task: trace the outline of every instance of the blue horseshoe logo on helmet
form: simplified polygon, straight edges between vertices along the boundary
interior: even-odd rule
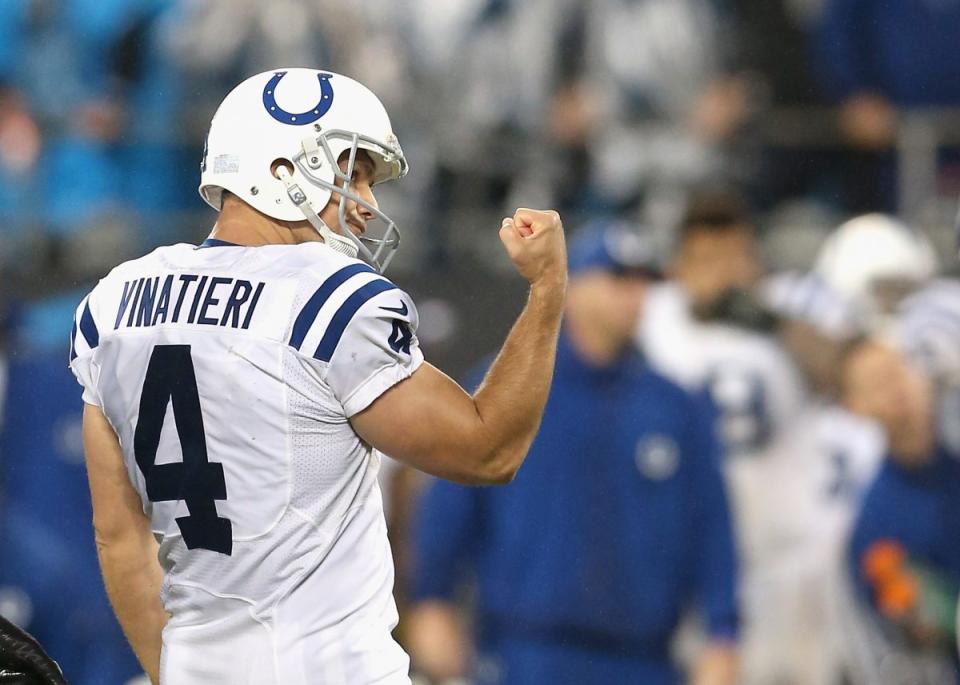
[[[279,106],[276,101],[275,94],[278,85],[287,72],[276,72],[266,85],[263,91],[263,104],[268,113],[280,123],[298,126],[313,123],[326,114],[333,102],[334,94],[330,79],[333,74],[321,73],[317,75],[321,89],[321,98],[315,106],[301,113],[290,113]]]

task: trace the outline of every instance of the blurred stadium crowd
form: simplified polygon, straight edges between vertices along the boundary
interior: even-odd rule
[[[952,230],[960,184],[960,0],[364,0],[3,0],[0,14],[0,613],[36,634],[75,685],[124,684],[139,673],[104,596],[97,567],[80,439],[80,398],[65,361],[73,308],[93,282],[117,263],[167,242],[200,242],[216,220],[194,191],[206,128],[217,102],[244,76],[280,65],[320,66],[355,77],[383,98],[410,163],[410,176],[377,196],[405,233],[390,276],[419,302],[421,343],[429,360],[463,378],[500,342],[523,297],[523,284],[508,278],[494,229],[517,205],[559,209],[579,263],[571,285],[570,320],[611,333],[598,346],[629,347],[690,401],[681,440],[719,440],[717,462],[726,493],[697,515],[704,529],[676,524],[677,506],[625,508],[592,526],[672,531],[668,540],[583,532],[557,541],[550,527],[566,530],[614,494],[538,490],[531,478],[590,480],[570,459],[539,463],[543,445],[504,494],[462,492],[385,463],[382,481],[398,567],[399,634],[424,682],[511,682],[503,671],[532,657],[511,651],[511,640],[623,655],[669,647],[671,659],[695,681],[770,685],[958,683],[955,621],[960,571],[960,298]],[[638,490],[662,499],[686,447],[640,441],[633,455]],[[624,587],[562,573],[508,552],[515,544],[545,558],[583,538],[571,565],[600,553],[608,568],[623,564]],[[703,565],[699,581],[665,586],[663,603],[630,600],[643,582],[658,583],[684,563]],[[698,664],[717,644],[740,661],[735,680],[697,680]],[[550,614],[526,599],[561,579],[577,609]],[[613,459],[613,442],[578,433],[584,460]],[[608,552],[619,543],[649,548],[667,569]],[[594,403],[570,411],[616,431],[619,404],[604,415]],[[595,371],[572,333],[568,392],[578,392],[577,358]],[[611,597],[638,612],[604,621]],[[510,487],[530,498],[527,507],[510,501]],[[519,599],[501,589],[524,579]]]

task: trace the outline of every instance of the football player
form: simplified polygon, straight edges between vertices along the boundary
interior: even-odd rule
[[[482,386],[471,396],[423,359],[416,336],[418,314],[410,297],[382,275],[399,243],[399,229],[378,207],[372,187],[405,175],[407,164],[383,105],[373,93],[351,78],[322,71],[290,68],[253,75],[228,94],[212,120],[203,157],[200,193],[220,214],[211,236],[200,245],[168,245],[114,269],[78,306],[71,347],[71,367],[83,387],[85,444],[98,549],[108,592],[120,622],[153,682],[180,685],[408,683],[408,657],[390,635],[397,618],[392,591],[393,570],[377,482],[378,450],[436,476],[469,483],[500,484],[514,477],[536,432],[550,384],[566,284],[566,256],[561,222],[557,213],[520,209],[500,226],[500,238],[516,268],[530,282],[529,299]]]
[[[716,408],[716,425],[726,451],[724,470],[727,479],[741,564],[740,597],[742,616],[740,681],[747,684],[776,682],[801,671],[805,657],[797,648],[804,640],[804,629],[797,620],[804,607],[797,595],[800,547],[797,543],[806,533],[805,512],[796,505],[796,477],[805,468],[788,430],[807,400],[807,392],[798,370],[778,339],[778,322],[760,298],[763,270],[751,220],[742,202],[728,191],[709,191],[693,196],[682,222],[669,271],[671,279],[649,290],[635,339],[654,369],[689,389],[706,392]]]
[[[785,461],[781,479],[790,487],[780,490],[782,523],[788,523],[791,536],[789,567],[792,584],[782,596],[794,598],[789,622],[795,639],[785,644],[786,663],[794,665],[794,682],[806,685],[828,685],[838,682],[859,648],[850,635],[852,593],[846,574],[846,542],[865,493],[882,461],[886,443],[881,429],[873,421],[857,415],[839,403],[841,372],[846,356],[862,335],[861,310],[825,283],[817,273],[785,272],[769,278],[765,288],[766,302],[780,317],[779,336],[804,375],[811,393],[785,429],[785,441],[794,457]]]
[[[840,225],[827,238],[819,249],[813,269],[827,284],[861,311],[865,328],[871,333],[885,335],[892,326],[898,309],[908,296],[922,290],[937,273],[937,260],[933,247],[923,234],[892,216],[881,214],[869,214],[856,217]]]

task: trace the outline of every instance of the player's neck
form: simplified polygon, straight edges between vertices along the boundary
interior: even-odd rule
[[[927,430],[919,429],[914,426],[908,426],[906,430],[900,427],[888,432],[889,451],[898,457],[897,461],[909,468],[918,468],[928,464],[936,447],[933,428],[928,428]]]
[[[565,315],[564,324],[568,338],[579,356],[591,366],[604,367],[612,365],[622,356],[630,342],[629,338],[613,334],[587,317],[578,316],[568,309]]]
[[[239,245],[254,246],[276,244],[295,244],[314,241],[322,241],[321,237],[307,221],[280,221],[267,216],[235,198],[227,197],[217,222],[214,227],[210,237]]]

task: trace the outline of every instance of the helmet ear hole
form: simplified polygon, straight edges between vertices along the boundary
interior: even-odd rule
[[[279,170],[282,167],[286,169],[288,174],[292,175],[294,171],[294,165],[289,159],[283,158],[278,158],[273,161],[270,166],[271,174],[274,178],[280,179]]]

